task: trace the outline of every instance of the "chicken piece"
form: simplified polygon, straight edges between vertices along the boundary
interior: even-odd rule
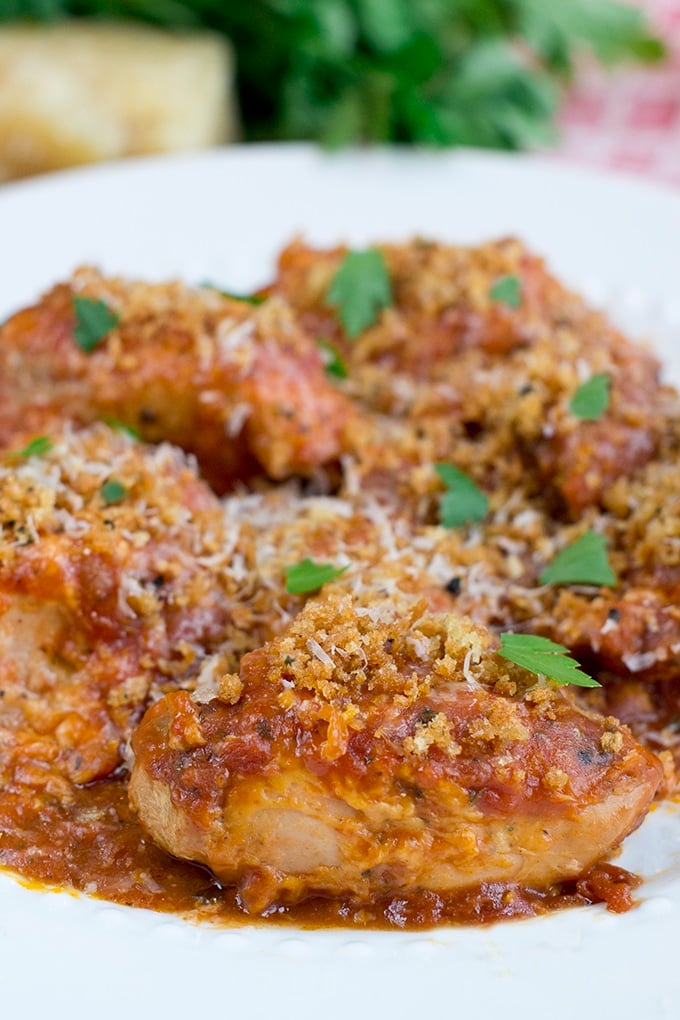
[[[237,662],[237,658],[221,658],[224,635],[238,633],[232,618],[237,585],[230,572],[224,517],[218,501],[179,451],[165,444],[151,449],[102,425],[86,431],[55,436],[50,450],[8,458],[0,468],[0,663],[0,785],[4,799],[24,785],[68,801],[71,787],[110,775],[122,764],[124,744],[151,697],[184,684],[194,686],[203,668]]]
[[[620,478],[605,496],[606,512],[592,522],[608,538],[608,554],[618,583],[613,590],[602,589],[598,594],[566,589],[560,591],[553,602],[545,605],[536,622],[540,630],[573,649],[587,661],[622,678],[639,677],[653,684],[680,681],[680,472],[678,465],[680,429],[676,420],[676,436],[671,436],[662,458],[652,462],[634,478]]]
[[[558,641],[567,643],[586,659],[596,662],[599,669],[613,671],[619,676],[643,675],[647,682],[680,680],[680,611],[676,597],[670,602],[660,593],[645,588],[631,588],[619,597],[609,594],[590,599],[570,592],[562,592],[552,611],[546,630]]]
[[[604,503],[608,516],[604,521],[611,536],[618,574],[631,586],[656,588],[665,591],[669,601],[673,603],[680,581],[680,403],[676,398],[673,415],[669,417],[669,432],[659,457],[635,477],[621,479],[607,492]]]
[[[481,438],[471,458],[476,481],[495,474],[504,459],[516,460],[519,451],[534,474],[536,491],[549,484],[571,516],[578,519],[585,508],[599,505],[613,481],[642,467],[657,451],[663,426],[658,363],[648,350],[635,346],[548,273],[542,261],[515,240],[507,239],[473,248],[454,247],[419,240],[403,245],[380,245],[393,290],[393,305],[382,310],[375,324],[349,344],[328,301],[329,287],[347,249],[316,251],[297,241],[282,252],[274,290],[284,296],[298,312],[305,327],[341,348],[349,368],[348,392],[376,412],[407,417],[413,429],[422,429],[432,417],[443,416],[450,424],[454,455],[470,436]],[[600,421],[581,421],[570,412],[569,401],[585,378],[602,372],[611,378],[611,397],[606,416]],[[517,300],[494,297],[494,286],[508,280],[517,286]],[[491,446],[485,442],[491,432],[497,439]]]
[[[215,697],[202,704],[183,692],[172,693],[151,707],[133,735],[134,764],[129,789],[131,803],[154,840],[175,856],[208,865],[222,882],[237,885],[242,906],[254,914],[316,894],[351,897],[358,902],[424,888],[443,895],[489,882],[519,883],[538,889],[578,875],[613,849],[642,819],[663,777],[660,763],[614,720],[580,711],[559,690],[497,657],[492,635],[459,616],[431,613],[418,597],[366,588],[353,596],[335,587],[324,598],[309,602],[284,635],[242,659],[240,676],[225,675]]]
[[[404,245],[375,245],[382,252],[389,272],[394,298],[394,308],[387,311],[376,329],[366,330],[352,354],[353,362],[375,361],[418,378],[429,378],[433,365],[471,348],[479,348],[495,356],[532,344],[538,324],[563,300],[564,291],[560,284],[545,272],[542,261],[513,239],[505,239],[475,248],[453,247],[417,238]],[[300,313],[309,330],[328,337],[331,342],[344,342],[341,325],[327,298],[331,282],[348,248],[341,246],[325,251],[311,249],[298,239],[281,252],[275,286]],[[513,307],[511,301],[494,301],[488,292],[496,281],[515,274],[522,282],[522,307]],[[423,342],[427,343],[427,358],[423,358]]]
[[[110,417],[136,428],[147,442],[170,441],[195,454],[206,477],[219,492],[262,467],[275,480],[295,474],[306,475],[339,455],[341,430],[351,411],[347,399],[327,380],[316,344],[300,330],[287,307],[277,298],[255,308],[244,301],[229,299],[212,289],[189,289],[179,284],[153,285],[105,278],[93,269],[80,269],[69,283],[56,287],[35,306],[15,314],[0,330],[0,446],[10,446],[26,435],[49,431],[68,418],[81,425]],[[74,296],[104,302],[120,321],[88,354],[75,343]]]

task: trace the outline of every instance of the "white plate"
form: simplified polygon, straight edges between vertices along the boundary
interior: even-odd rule
[[[214,280],[236,290],[267,281],[275,251],[297,231],[318,242],[400,239],[416,232],[452,241],[467,242],[514,232],[548,257],[555,270],[635,332],[653,337],[677,382],[680,375],[680,196],[625,179],[579,171],[543,160],[476,154],[377,153],[328,157],[306,147],[250,147],[190,157],[141,161],[60,175],[0,189],[0,317],[28,301],[81,262],[96,262],[108,271],[159,279],[177,274],[190,281]],[[579,1020],[586,1017],[655,1020],[680,1017],[680,811],[666,804],[654,811],[628,843],[621,861],[647,876],[638,909],[618,917],[596,907],[483,929],[439,929],[429,933],[337,931],[307,932],[263,926],[215,932],[171,918],[63,894],[26,890],[6,875],[0,876],[0,999],[4,1014],[116,1020],[148,1014],[168,1020],[214,1014],[253,1020],[317,1017],[321,1020],[435,1015],[490,1020]]]

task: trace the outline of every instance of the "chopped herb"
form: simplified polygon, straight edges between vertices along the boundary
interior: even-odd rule
[[[302,594],[318,590],[324,584],[337,578],[346,571],[348,567],[337,568],[331,564],[317,563],[306,557],[301,562],[286,568],[286,589],[289,594]]]
[[[594,421],[600,419],[609,406],[611,379],[607,373],[600,373],[592,376],[577,389],[569,403],[569,410],[576,417],[586,421]]]
[[[261,305],[266,299],[265,295],[253,294],[241,294],[225,290],[218,285],[210,281],[202,281],[201,287],[207,289],[215,290],[224,297],[233,300],[247,303],[256,306]]]
[[[597,687],[601,686],[598,682],[583,672],[578,662],[570,656],[568,648],[553,642],[547,638],[533,635],[510,633],[501,633],[501,647],[497,654],[503,658],[536,674],[547,677],[562,685],[571,684],[583,687]]]
[[[589,531],[574,542],[564,548],[544,570],[539,579],[541,584],[584,584],[612,586],[616,584],[616,578],[608,560],[604,536]]]
[[[347,378],[348,373],[346,364],[334,347],[323,338],[317,338],[317,344],[320,350],[326,373],[330,376],[342,379]]]
[[[466,474],[454,466],[448,463],[439,463],[434,465],[436,471],[448,490],[443,496],[440,503],[440,522],[444,527],[453,528],[469,523],[478,522],[484,518],[488,510],[488,498]]]
[[[102,421],[115,431],[126,435],[138,441],[141,439],[139,431],[134,427],[111,417],[103,417]]]
[[[51,450],[53,446],[52,440],[46,436],[42,435],[36,437],[32,440],[23,448],[19,450],[10,452],[9,456],[19,459],[29,459],[30,457],[43,455]]]
[[[111,479],[102,485],[100,492],[103,500],[108,505],[120,503],[124,499],[127,494],[127,490],[123,484],[115,479]]]
[[[362,252],[351,251],[347,253],[333,279],[327,295],[327,305],[337,308],[340,320],[349,337],[354,338],[367,328],[375,324],[382,309],[391,305],[393,301],[391,283],[383,255],[378,249],[369,249]]]
[[[516,275],[506,275],[497,279],[494,284],[490,287],[489,296],[493,301],[507,306],[514,309],[518,308],[521,304],[522,296],[521,281]]]
[[[74,330],[74,339],[78,347],[86,353],[91,353],[96,347],[120,321],[120,317],[107,306],[103,301],[86,298],[78,295],[73,295],[73,307],[76,318],[76,324]]]

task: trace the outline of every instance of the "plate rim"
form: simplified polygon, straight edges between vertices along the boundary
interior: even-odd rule
[[[409,965],[436,973],[435,985],[441,985],[442,946],[455,948],[465,958],[445,962],[452,975],[461,981],[503,969],[508,940],[522,952],[537,952],[548,976],[555,977],[565,961],[582,966],[584,949],[601,952],[620,926],[618,920],[599,908],[586,909],[593,921],[585,937],[562,919],[575,916],[575,911],[483,929],[435,929],[430,932],[372,932],[367,935],[346,929],[301,934],[292,928],[277,928],[247,940],[253,945],[244,945],[232,937],[244,929],[218,931],[190,926],[167,916],[123,907],[64,892],[48,892],[45,923],[48,946],[72,950],[74,943],[87,951],[88,932],[95,943],[130,940],[123,954],[132,974],[138,977],[138,963],[132,950],[139,951],[137,929],[157,936],[172,962],[179,966],[183,952],[194,953],[192,966],[199,967],[195,950],[205,952],[212,962],[220,956],[219,943],[228,947],[232,967],[243,968],[243,975],[257,981],[258,961],[264,955],[274,974],[285,979],[287,969],[308,974],[315,966],[330,981],[338,981],[332,965],[335,956],[353,972],[346,978],[353,986],[358,979],[377,996],[371,981],[372,969],[394,980],[394,987],[381,1000],[391,1003],[396,1016],[407,1016],[406,1004],[412,1001],[406,993],[400,1001],[398,976],[385,960],[395,945],[406,952]],[[19,195],[21,203],[38,192],[76,185],[85,178],[99,181],[103,189],[109,181],[169,166],[186,173],[217,162],[238,162],[245,158],[291,160],[323,155],[313,144],[248,144],[196,153],[145,157],[67,170],[0,186],[0,212]],[[368,152],[353,150],[341,157],[349,161],[382,160],[391,165],[405,158],[484,162],[500,169],[530,167],[539,173],[609,188],[614,180],[623,190],[664,205],[670,201],[675,213],[680,214],[680,193],[668,186],[642,181],[633,175],[577,166],[551,157],[470,150],[440,153],[416,153],[388,148]],[[33,908],[40,898],[11,879],[13,892],[8,893],[7,874],[0,873],[0,903],[9,902],[15,914],[0,911],[0,947],[5,955],[0,970],[11,985],[14,975],[7,968],[7,960],[19,967],[19,953],[32,945],[32,924],[42,923]],[[526,961],[512,959],[508,988],[513,995],[508,1020],[544,1016],[540,1003],[534,1013],[525,996],[535,990]],[[663,892],[651,909],[640,910],[641,923],[634,925],[640,935],[633,948],[648,950],[644,942],[649,925],[668,936],[677,932],[677,924],[665,905]],[[572,985],[564,990],[556,1020],[569,1017],[586,1002]],[[277,1004],[275,983],[263,990],[261,1003],[247,1016],[264,1019]],[[667,972],[656,1016],[664,1016],[663,995],[680,995],[680,971]],[[621,1007],[620,1020],[632,1020],[631,1004],[640,1009],[632,988],[624,999],[605,1001]],[[167,1017],[181,1016],[187,1002],[178,994],[176,1003],[164,992]],[[116,1016],[127,999],[112,997],[101,1016]],[[590,955],[581,974],[593,983],[598,972]],[[492,988],[479,992],[486,1005],[495,1001]],[[326,1020],[334,1020],[344,1012],[332,1003]],[[293,1007],[292,989],[283,998],[284,1009]],[[76,919],[82,915],[91,926],[84,933]],[[311,933],[316,949],[300,949]],[[462,997],[472,1011],[475,1003],[465,992]],[[139,914],[151,916],[138,924]],[[247,931],[264,932],[260,926]]]

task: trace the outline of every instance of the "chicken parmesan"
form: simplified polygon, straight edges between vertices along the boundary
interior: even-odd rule
[[[214,287],[114,279],[86,266],[0,326],[0,863],[25,878],[215,923],[253,922],[386,927],[482,922],[604,901],[614,911],[630,909],[638,879],[612,863],[623,840],[676,785],[680,707],[680,398],[660,381],[658,361],[552,276],[541,259],[512,238],[468,249],[416,238],[407,243],[317,250],[296,239],[281,253],[275,278],[255,295],[237,296]]]

